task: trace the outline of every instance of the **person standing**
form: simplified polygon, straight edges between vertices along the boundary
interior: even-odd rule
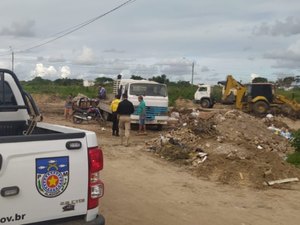
[[[121,144],[127,146],[129,145],[130,129],[130,125],[131,121],[130,116],[133,112],[134,114],[134,107],[132,103],[127,99],[128,97],[126,93],[125,92],[122,96],[123,100],[119,103],[117,110],[117,113],[119,117],[119,121],[121,129],[125,128],[125,132],[121,134]],[[125,140],[125,144],[124,142]]]
[[[103,86],[99,86],[98,95],[99,99],[106,99],[106,90]]]
[[[65,102],[64,109],[64,115],[66,120],[69,120],[72,114],[72,105],[73,107],[72,97],[73,96],[69,95],[66,100]]]
[[[112,112],[112,123],[113,121],[112,130],[112,135],[115,136],[119,136],[119,123],[117,111],[119,103],[120,103],[120,99],[119,95],[115,95],[115,99],[112,102],[110,107]]]
[[[137,108],[137,112],[139,116],[139,134],[146,134],[146,126],[145,122],[146,116],[146,105],[144,99],[143,101],[143,96],[139,96],[138,99],[139,103],[140,102]]]

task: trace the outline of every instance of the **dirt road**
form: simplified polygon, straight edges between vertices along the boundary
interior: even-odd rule
[[[246,188],[240,189],[227,185],[219,184],[204,180],[191,175],[186,168],[180,167],[164,160],[145,150],[145,141],[158,136],[157,132],[149,131],[147,136],[137,136],[133,130],[130,148],[119,145],[120,138],[111,136],[110,123],[102,130],[99,125],[84,124],[76,126],[82,128],[96,131],[102,148],[104,152],[105,163],[102,178],[105,183],[105,195],[102,200],[100,212],[105,216],[108,225],[151,225],[155,224],[166,225],[182,224],[191,225],[222,225],[226,224],[235,225],[262,225],[297,224],[300,219],[300,184],[292,185],[292,190],[274,189],[259,190]],[[70,126],[74,126],[71,122],[65,122],[62,117],[47,115],[46,121],[53,122]]]

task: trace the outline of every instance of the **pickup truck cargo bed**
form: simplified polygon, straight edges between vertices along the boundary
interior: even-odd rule
[[[94,132],[63,126],[40,122],[41,116],[36,105],[30,95],[24,92],[16,76],[11,70],[0,69],[0,224],[18,225],[23,224],[60,224],[67,220],[70,224],[103,225],[105,221],[99,213],[99,200],[103,195],[104,186],[100,178],[100,172],[103,168],[103,156],[102,151],[98,146],[97,138]]]

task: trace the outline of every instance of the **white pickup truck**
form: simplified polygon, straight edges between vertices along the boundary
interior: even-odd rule
[[[102,151],[98,146],[97,139],[94,132],[40,122],[38,109],[30,95],[24,92],[15,74],[11,71],[4,69],[0,69],[0,225],[29,224],[62,224],[67,220],[71,224],[81,225],[86,224],[101,225],[105,223],[103,216],[99,212],[99,198],[103,196],[104,185],[100,179],[99,173],[103,168],[103,156]]]

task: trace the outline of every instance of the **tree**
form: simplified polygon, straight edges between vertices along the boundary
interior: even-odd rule
[[[131,79],[138,80],[142,80],[145,79],[140,76],[136,75],[131,75]]]
[[[289,77],[285,77],[283,80],[284,86],[289,87],[291,86],[291,83],[295,81],[295,77],[291,76]]]
[[[275,82],[279,85],[278,86],[286,87],[290,87],[292,82],[294,82],[296,78],[292,76],[286,76],[288,77],[280,78]]]
[[[154,76],[148,80],[152,81],[156,81],[156,82],[165,84],[169,83],[169,78],[168,80],[165,74],[160,75],[162,76]]]
[[[113,79],[108,77],[99,77],[95,79],[95,82],[98,83],[102,83],[113,82]]]
[[[47,79],[44,79],[40,77],[36,77],[30,81],[28,81],[28,84],[41,85],[47,85],[52,83],[52,81]]]
[[[181,81],[181,80],[177,82],[177,85],[182,86],[191,86],[190,82],[188,81]]]
[[[262,77],[257,77],[253,79],[252,82],[253,83],[267,83],[268,81],[266,78]]]
[[[61,79],[57,79],[53,82],[55,83],[53,84],[66,86],[75,85],[79,85],[79,86],[81,85],[82,87],[83,83],[83,80],[81,79],[75,79],[63,78],[59,78]]]

